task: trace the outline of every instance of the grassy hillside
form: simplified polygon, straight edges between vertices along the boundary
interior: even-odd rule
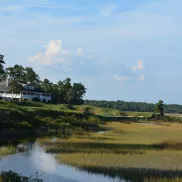
[[[58,105],[42,103],[30,102],[21,102],[23,103],[14,102],[16,103],[4,101],[0,101],[0,108],[8,108],[27,109],[42,109],[40,108],[55,110],[62,110],[68,112],[73,112],[82,113],[86,110],[91,113],[95,113],[96,115],[107,116],[124,116],[137,117],[141,116],[146,117],[150,117],[152,113],[146,112],[123,112],[119,110],[115,109],[106,108],[90,106],[89,105],[85,105],[73,106],[75,105],[70,106],[62,104],[56,104]]]
[[[69,109],[64,106],[65,108],[61,109],[60,107],[63,107],[63,105],[52,105],[40,103],[26,102],[10,102],[0,101],[0,125],[1,123],[0,132],[0,141],[8,140],[27,137],[32,136],[38,136],[46,134],[46,135],[53,132],[60,133],[64,136],[70,136],[68,135],[78,132],[82,134],[83,130],[97,129],[99,128],[98,124],[101,123],[99,119],[95,117],[87,117],[82,113],[78,111]]]

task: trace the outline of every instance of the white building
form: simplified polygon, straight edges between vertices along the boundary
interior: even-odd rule
[[[10,92],[10,82],[8,78],[4,81],[0,82],[0,97],[7,99],[19,100],[22,99],[28,99],[39,98],[43,103],[44,99],[47,103],[48,102],[52,100],[52,94],[50,93],[46,93],[42,92],[33,85],[29,83],[25,84],[22,84],[23,88],[23,89],[20,93],[16,93]]]

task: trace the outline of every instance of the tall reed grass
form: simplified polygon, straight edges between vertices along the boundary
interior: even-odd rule
[[[180,181],[182,180],[182,143],[181,138],[182,128],[182,124],[172,124],[166,123],[158,125],[152,124],[138,124],[136,123],[126,124],[115,122],[111,122],[104,126],[110,130],[103,133],[94,133],[77,137],[75,136],[66,140],[62,139],[57,139],[55,142],[48,139],[43,139],[39,141],[46,151],[52,153],[57,153],[57,160],[61,163],[77,167],[82,170],[85,170],[90,172],[97,173],[112,177],[118,177],[122,179],[130,180],[138,182],[142,181],[146,182],[153,181],[165,182]]]

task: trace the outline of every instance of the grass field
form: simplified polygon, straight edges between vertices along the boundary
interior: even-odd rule
[[[182,124],[177,124],[165,123],[158,125],[150,124],[138,124],[134,123],[130,124],[126,124],[114,122],[111,122],[104,125],[110,130],[103,133],[93,133],[78,137],[74,136],[68,140],[59,139],[54,142],[48,139],[44,139],[39,141],[45,148],[47,152],[57,153],[57,159],[62,163],[74,166],[80,169],[113,177],[123,178],[135,181],[182,181],[182,138],[181,140],[182,132]]]
[[[182,117],[182,114],[170,113],[166,113],[165,115],[167,116],[178,117]]]
[[[40,108],[47,109],[56,110],[60,110],[68,112],[72,112],[83,113],[87,108],[88,112],[98,114],[96,115],[109,116],[125,116],[139,117],[137,116],[149,117],[153,114],[152,113],[142,112],[124,112],[116,109],[104,108],[97,107],[84,105],[80,105],[78,106],[74,105],[70,106],[63,104],[48,104],[44,103],[28,102],[24,102],[20,103],[14,102],[16,103],[5,101],[0,101],[0,108],[5,108],[10,109],[14,108],[15,109],[42,109]]]

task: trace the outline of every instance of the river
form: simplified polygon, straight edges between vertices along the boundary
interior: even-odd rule
[[[0,159],[0,171],[4,170],[8,171],[10,170],[20,174],[24,176],[28,176],[35,175],[37,171],[38,173],[39,174],[41,179],[45,182],[125,182],[125,180],[115,178],[106,177],[102,175],[94,174],[83,171],[81,171],[76,168],[61,164],[57,162],[54,155],[46,153],[42,147],[36,142],[34,143],[19,144],[15,147],[17,148],[17,152],[15,154],[6,156]],[[23,150],[23,149],[27,151],[25,152],[19,152]]]

